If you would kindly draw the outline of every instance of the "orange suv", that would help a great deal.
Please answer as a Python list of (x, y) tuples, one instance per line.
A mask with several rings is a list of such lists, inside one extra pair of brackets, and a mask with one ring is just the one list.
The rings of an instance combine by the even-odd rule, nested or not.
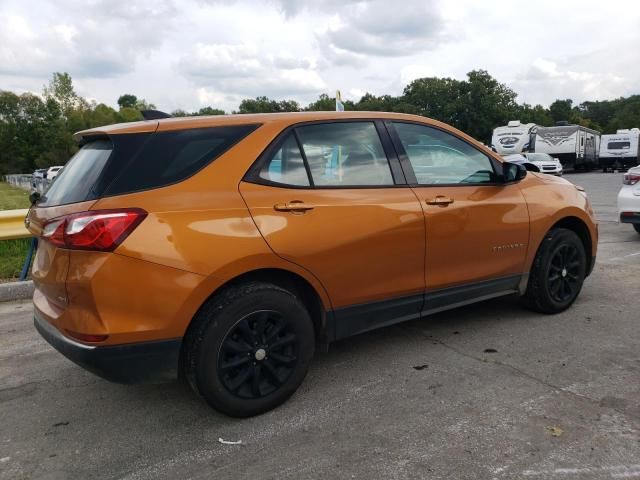
[(107, 379), (125, 383), (183, 378), (215, 408), (231, 416), (248, 416), (267, 411), (289, 398), (303, 381), (316, 348), (365, 331), (497, 296), (519, 294), (528, 307), (543, 313), (557, 313), (572, 305), (595, 262), (598, 229), (585, 191), (565, 180), (534, 172), (504, 160), (468, 136), (444, 124), (420, 116), (364, 112), (319, 112), (165, 119), (95, 128), (74, 135), (81, 147), (48, 190), (32, 207), (25, 223), (40, 240), (32, 271), (36, 328), (49, 343), (74, 362)]

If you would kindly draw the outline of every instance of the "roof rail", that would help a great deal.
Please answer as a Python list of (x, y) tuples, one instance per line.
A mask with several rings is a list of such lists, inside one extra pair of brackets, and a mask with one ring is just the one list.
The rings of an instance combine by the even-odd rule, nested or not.
[(143, 117), (144, 120), (155, 120), (168, 118), (172, 118), (172, 115), (169, 114), (158, 110), (142, 110), (141, 113)]

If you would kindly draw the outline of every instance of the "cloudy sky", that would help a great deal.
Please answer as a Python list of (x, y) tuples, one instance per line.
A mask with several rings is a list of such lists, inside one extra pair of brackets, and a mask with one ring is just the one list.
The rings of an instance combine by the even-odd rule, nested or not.
[(447, 76), (462, 79), (469, 70), (484, 69), (516, 91), (521, 102), (549, 104), (556, 98), (571, 98), (578, 102), (588, 99), (606, 99), (640, 92), (640, 2), (555, 0), (520, 1), (426, 0), (309, 0), (0, 0), (0, 90), (40, 92), (54, 71), (67, 71), (72, 75), (78, 94), (115, 106), (119, 94), (131, 93), (155, 103), (161, 110), (194, 109), (209, 105), (232, 111), (242, 98), (264, 95), (278, 99), (291, 98), (305, 105), (324, 92), (331, 95), (340, 87), (344, 97), (356, 100), (365, 92), (399, 94), (409, 81), (424, 76)]

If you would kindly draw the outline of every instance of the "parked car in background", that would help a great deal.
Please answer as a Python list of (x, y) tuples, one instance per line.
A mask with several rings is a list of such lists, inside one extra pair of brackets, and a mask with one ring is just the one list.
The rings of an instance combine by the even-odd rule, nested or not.
[(512, 154), (503, 156), (504, 159), (509, 162), (522, 165), (529, 171), (540, 172), (540, 168), (536, 165), (528, 160), (523, 154)]
[(621, 223), (627, 223), (632, 224), (635, 230), (640, 234), (640, 166), (629, 169), (623, 176), (623, 185), (618, 194), (618, 202), (619, 218)]
[(555, 158), (548, 154), (544, 153), (523, 153), (522, 155), (530, 162), (539, 167), (541, 172), (553, 175), (562, 176), (563, 174), (563, 168), (561, 163), (558, 158)]
[(317, 347), (366, 331), (499, 296), (518, 294), (527, 308), (546, 314), (561, 313), (574, 303), (595, 262), (599, 236), (593, 210), (584, 190), (561, 178), (527, 172), (523, 166), (508, 162), (461, 131), (424, 117), (395, 113), (346, 111), (169, 118), (93, 128), (73, 135), (83, 145), (29, 213), (27, 225), (40, 240), (32, 269), (35, 326), (43, 337), (69, 359), (107, 379), (127, 383), (183, 378), (213, 407), (232, 416), (250, 416), (272, 409), (290, 397), (302, 383)]
[(48, 180), (52, 180), (57, 177), (59, 173), (63, 168), (63, 166), (52, 166), (47, 170), (46, 175), (46, 179)]

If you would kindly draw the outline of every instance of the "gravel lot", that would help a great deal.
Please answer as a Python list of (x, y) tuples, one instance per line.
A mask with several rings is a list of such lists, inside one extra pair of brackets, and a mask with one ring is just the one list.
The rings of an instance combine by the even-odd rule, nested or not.
[[(231, 419), (215, 413), (181, 384), (134, 386), (112, 385), (73, 365), (41, 340), (33, 328), (30, 302), (0, 303), (0, 479), (38, 478), (147, 479), (291, 478), (570, 479), (640, 478), (640, 237), (630, 226), (617, 224), (615, 202), (622, 174), (568, 174), (566, 178), (587, 188), (598, 215), (601, 234), (597, 266), (574, 307), (558, 316), (541, 316), (520, 309), (512, 298), (491, 301), (363, 335), (333, 345), (329, 353), (319, 355), (301, 390), (284, 406), (260, 417), (244, 420)], [(242, 440), (242, 445), (222, 445), (217, 439)]]

